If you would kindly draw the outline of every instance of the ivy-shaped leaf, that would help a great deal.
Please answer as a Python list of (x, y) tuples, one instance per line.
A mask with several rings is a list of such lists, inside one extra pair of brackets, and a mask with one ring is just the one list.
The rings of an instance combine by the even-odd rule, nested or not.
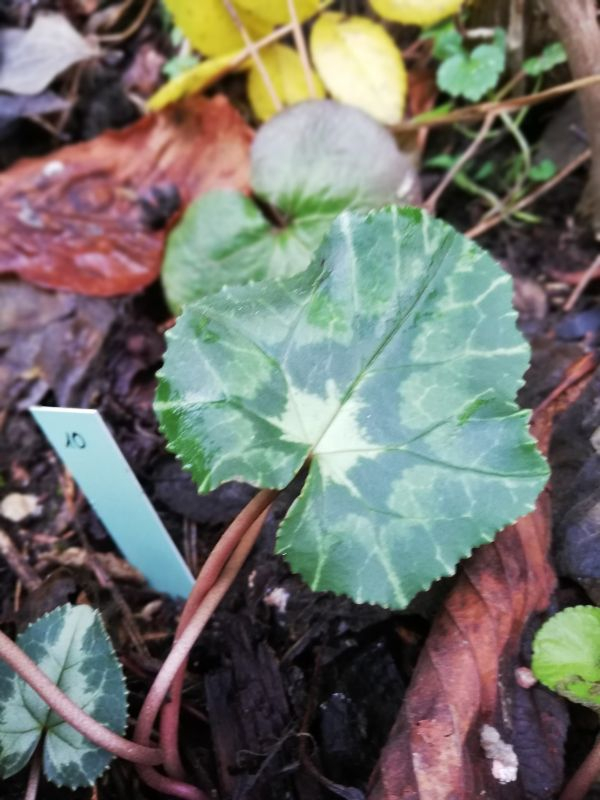
[(564, 47), (561, 42), (555, 42), (546, 46), (539, 56), (527, 59), (523, 64), (523, 71), (530, 76), (537, 77), (554, 68), (554, 67), (567, 61), (567, 55)]
[(409, 159), (398, 150), (392, 135), (361, 111), (328, 100), (302, 103), (279, 114), (261, 128), (253, 144), (251, 154), (251, 183), (255, 194), (277, 220), (270, 221), (260, 205), (243, 195), (220, 191), (206, 193), (190, 206), (169, 237), (163, 266), (162, 279), (169, 305), (178, 312), (185, 304), (228, 285), (296, 274), (307, 267), (315, 251), (336, 215), (346, 208), (361, 209), (376, 208), (405, 196), (413, 187), (415, 173)]
[(535, 636), (533, 647), (532, 669), (537, 679), (547, 687), (570, 700), (584, 705), (600, 712), (600, 609), (593, 606), (578, 606), (568, 608), (552, 617), (542, 626)]
[[(62, 606), (34, 622), (17, 639), (18, 645), (73, 701), (97, 720), (119, 734), (124, 734), (127, 713), (125, 684), (122, 671), (98, 613), (87, 606)], [(36, 693), (4, 663), (0, 663), (0, 776), (8, 777), (20, 771), (28, 762), (43, 735), (43, 767), (46, 777), (55, 784), (72, 788), (91, 785), (106, 768), (114, 756), (92, 743), (57, 716)]]
[(454, 54), (442, 62), (437, 72), (437, 83), (440, 89), (453, 97), (463, 97), (473, 102), (477, 102), (496, 86), (505, 68), (505, 32), (497, 28), (493, 43), (477, 45), (471, 53), (465, 50)]
[(277, 548), (313, 589), (346, 593), (356, 600), (400, 608), (437, 578), (454, 573), (458, 560), (531, 508), (546, 480), (547, 468), (527, 430), (528, 415), (513, 402), (529, 358), (529, 348), (515, 327), (510, 278), (479, 247), (418, 209), (392, 207), (365, 216), (346, 212), (338, 218), (307, 271), (292, 278), (224, 290), (188, 306), (169, 335), (155, 406), (163, 432), (202, 492), (234, 479), (274, 489), (286, 486), (307, 461), (310, 466), (304, 487), (280, 527)]

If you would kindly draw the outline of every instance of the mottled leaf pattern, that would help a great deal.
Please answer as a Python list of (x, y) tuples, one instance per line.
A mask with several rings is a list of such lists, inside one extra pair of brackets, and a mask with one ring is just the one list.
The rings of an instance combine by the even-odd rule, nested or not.
[(189, 306), (168, 336), (168, 347), (157, 393), (156, 412), (170, 444), (204, 492), (234, 478), (269, 487), (284, 487), (309, 458), (311, 464), (304, 487), (280, 527), (277, 549), (314, 589), (350, 594), (355, 600), (403, 608), (417, 592), (439, 577), (453, 573), (459, 559), (531, 508), (547, 477), (547, 468), (527, 430), (528, 412), (518, 410), (514, 398), (529, 358), (529, 348), (515, 327), (510, 279), (479, 247), (419, 210), (390, 208), (365, 216), (347, 211), (338, 218), (307, 271), (291, 279), (224, 290)]
[[(17, 643), (62, 690), (86, 712), (115, 732), (123, 734), (126, 722), (126, 693), (122, 671), (98, 614), (87, 606), (62, 606), (34, 622), (17, 638)], [(37, 694), (4, 663), (0, 663), (0, 775), (8, 777), (23, 769), (33, 753), (40, 739), (44, 735), (43, 767), (46, 777), (57, 785), (75, 788), (92, 784), (111, 761), (112, 755), (93, 744), (55, 714)]]

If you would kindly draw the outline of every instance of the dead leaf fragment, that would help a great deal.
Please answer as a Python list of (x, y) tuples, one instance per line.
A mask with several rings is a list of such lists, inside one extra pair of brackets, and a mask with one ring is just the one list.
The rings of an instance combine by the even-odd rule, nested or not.
[(6, 28), (0, 31), (0, 90), (16, 94), (33, 95), (41, 92), (59, 75), (72, 65), (99, 56), (98, 47), (80, 35), (63, 15), (58, 13), (38, 13), (30, 29)]
[(249, 168), (248, 153), (253, 132), (224, 97), (209, 99), (194, 97), (149, 115), (127, 128), (53, 152), (49, 158), (24, 160), (0, 175), (0, 272), (16, 272), (24, 279), (41, 286), (99, 296), (110, 296), (139, 291), (159, 275), (165, 233), (164, 224), (178, 207), (211, 188), (247, 189)]
[(31, 494), (24, 494), (16, 492), (12, 492), (4, 497), (0, 504), (0, 515), (6, 519), (17, 523), (21, 522), (29, 517), (39, 515), (41, 511), (38, 496)]

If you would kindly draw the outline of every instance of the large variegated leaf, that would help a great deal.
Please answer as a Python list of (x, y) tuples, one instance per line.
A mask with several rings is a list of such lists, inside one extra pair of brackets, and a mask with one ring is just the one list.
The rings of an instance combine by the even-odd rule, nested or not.
[(287, 280), (228, 289), (190, 305), (170, 333), (155, 406), (164, 434), (203, 492), (233, 478), (276, 489), (285, 486), (307, 461), (310, 467), (303, 489), (279, 528), (278, 550), (314, 589), (350, 594), (354, 599), (400, 608), (435, 579), (454, 572), (458, 560), (530, 509), (547, 478), (547, 468), (527, 430), (528, 412), (519, 410), (514, 401), (530, 352), (515, 326), (510, 279), (479, 247), (419, 210), (390, 208), (364, 216), (347, 212), (338, 217), (308, 271)]
[[(98, 613), (87, 606), (62, 606), (34, 622), (16, 639), (19, 646), (72, 700), (97, 720), (119, 734), (124, 732), (126, 721), (126, 694), (121, 666), (117, 660)], [(46, 777), (57, 785), (73, 788), (91, 785), (104, 770), (112, 758), (111, 754), (93, 744), (55, 714), (37, 694), (4, 663), (0, 663), (0, 776), (7, 777), (19, 772), (26, 764), (44, 735), (43, 766)]]
[(251, 150), (251, 181), (253, 190), (278, 219), (275, 225), (254, 201), (238, 193), (218, 191), (206, 193), (190, 206), (169, 237), (162, 272), (162, 279), (169, 304), (175, 312), (187, 303), (224, 286), (269, 278), (291, 276), (307, 267), (314, 252), (337, 214), (346, 208), (369, 209), (396, 201), (410, 192), (414, 182), (414, 170), (408, 158), (398, 150), (391, 134), (361, 111), (330, 101), (310, 101), (295, 106), (278, 115), (260, 129)]

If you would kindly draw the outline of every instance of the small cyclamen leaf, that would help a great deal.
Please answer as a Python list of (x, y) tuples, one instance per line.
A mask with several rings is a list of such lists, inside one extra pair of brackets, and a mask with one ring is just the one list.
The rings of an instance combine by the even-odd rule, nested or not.
[[(61, 606), (32, 624), (16, 639), (20, 647), (70, 699), (101, 723), (121, 735), (125, 731), (127, 708), (123, 673), (98, 613), (87, 606)], [(73, 788), (91, 785), (106, 768), (114, 756), (90, 742), (57, 716), (35, 692), (4, 663), (0, 663), (0, 775), (8, 778), (26, 765), (43, 735), (43, 766), (46, 777), (57, 785)]]
[(253, 143), (251, 154), (252, 189), (261, 199), (282, 212), (283, 224), (275, 226), (268, 221), (254, 201), (238, 193), (219, 191), (208, 193), (189, 206), (182, 219), (169, 236), (162, 272), (162, 280), (170, 307), (177, 313), (187, 303), (228, 285), (293, 275), (305, 269), (336, 214), (346, 208), (374, 208), (392, 202), (412, 189), (415, 172), (408, 158), (398, 150), (390, 133), (361, 111), (330, 101), (311, 101), (290, 108), (262, 126)]
[(600, 609), (593, 606), (579, 606), (568, 608), (552, 617), (540, 628), (534, 640), (533, 649), (532, 669), (537, 679), (547, 687), (570, 700), (600, 711)]
[(346, 212), (337, 219), (307, 272), (287, 280), (228, 289), (188, 306), (170, 333), (155, 406), (163, 432), (203, 492), (233, 478), (272, 488), (284, 488), (309, 458), (310, 466), (304, 488), (279, 529), (278, 549), (314, 589), (350, 594), (355, 600), (403, 608), (419, 590), (454, 570), (458, 560), (531, 508), (547, 477), (547, 468), (527, 430), (528, 415), (513, 403), (529, 358), (529, 348), (516, 329), (509, 278), (479, 247), (419, 210), (389, 208), (365, 216)]

